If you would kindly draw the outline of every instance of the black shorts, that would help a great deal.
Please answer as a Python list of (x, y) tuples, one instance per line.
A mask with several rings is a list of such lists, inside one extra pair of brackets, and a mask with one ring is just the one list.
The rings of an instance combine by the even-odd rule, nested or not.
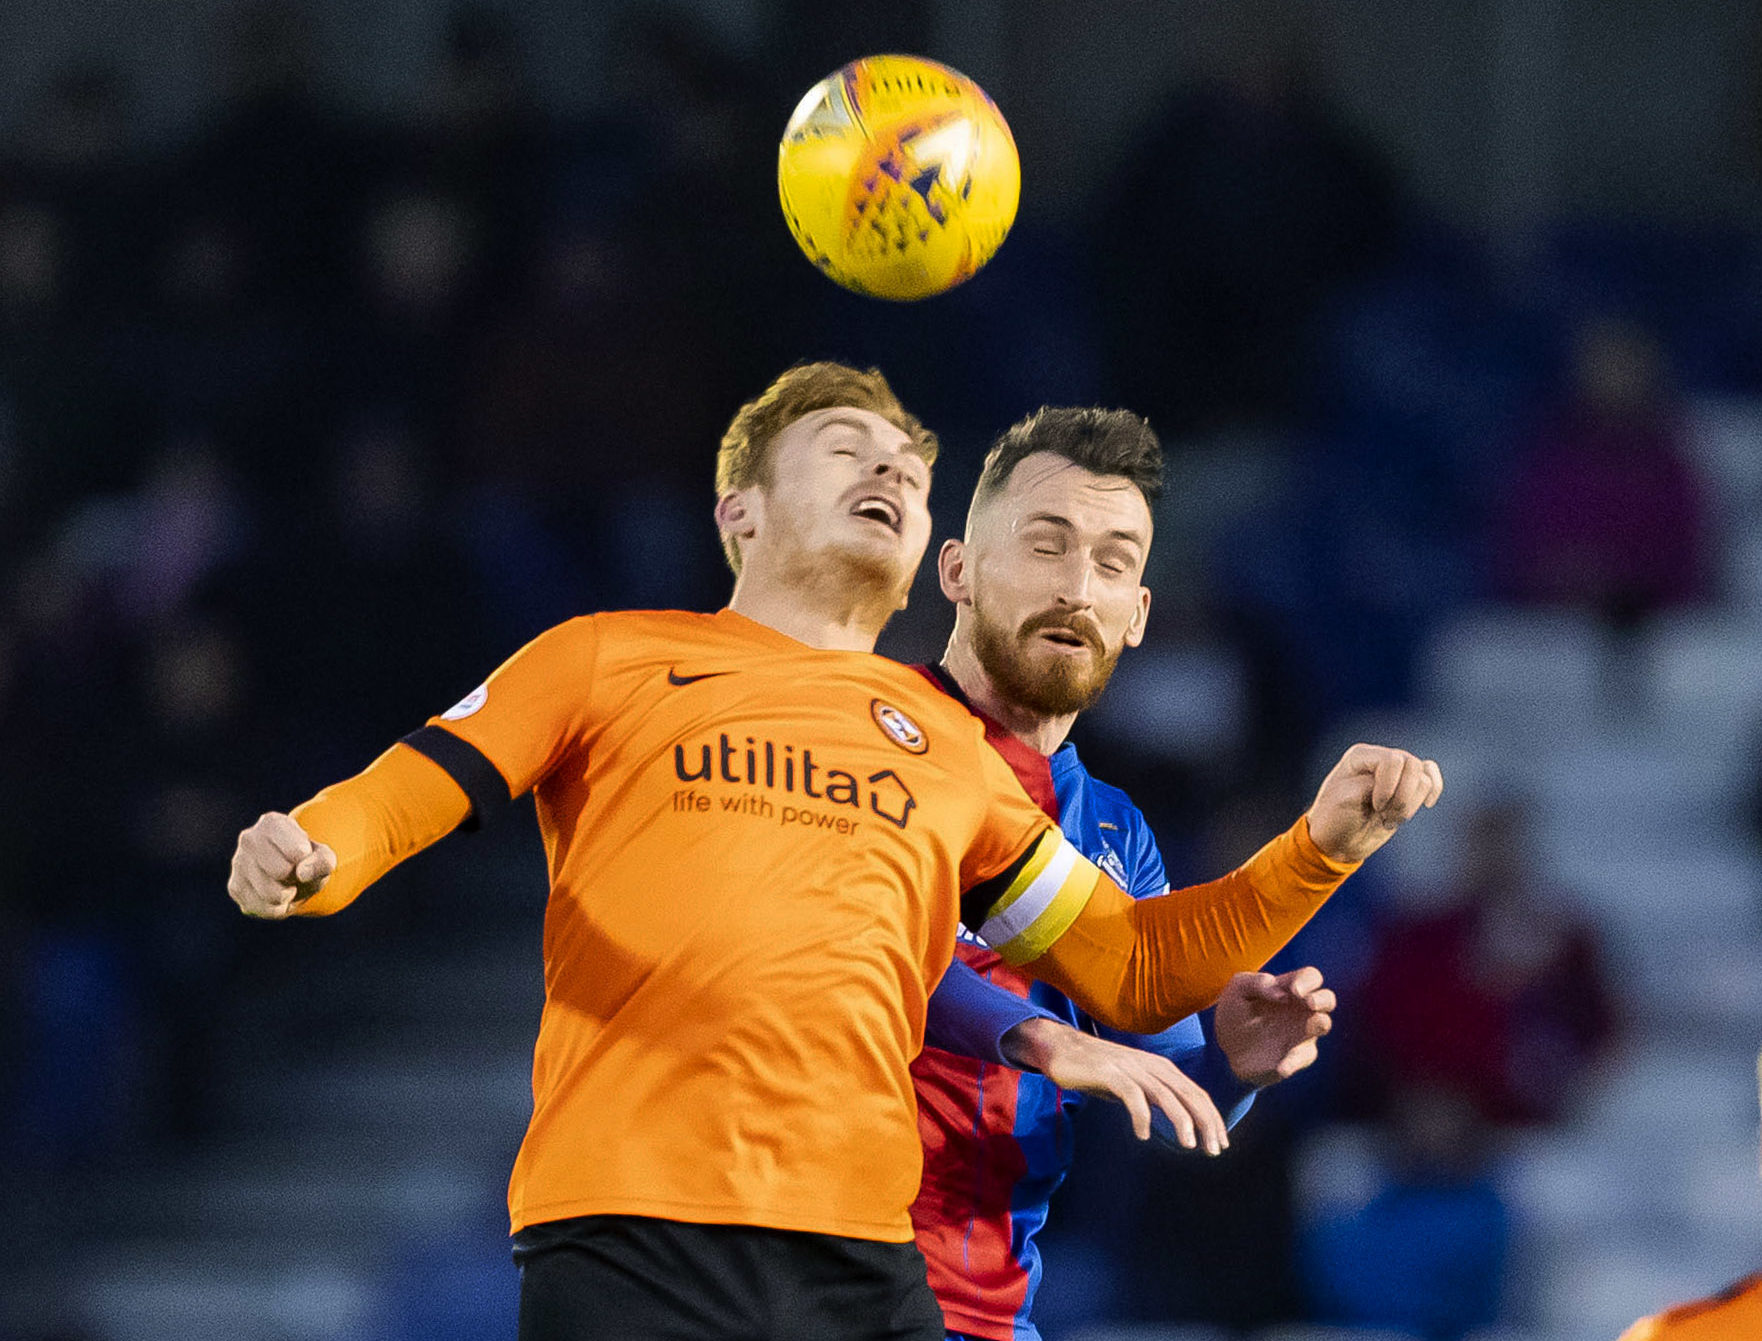
[(831, 1235), (732, 1225), (703, 1225), (648, 1217), (595, 1215), (528, 1226), (514, 1236), (514, 1256), (521, 1269), (519, 1341), (945, 1341), (941, 1310), (928, 1286), (924, 1261), (914, 1244), (883, 1243)]

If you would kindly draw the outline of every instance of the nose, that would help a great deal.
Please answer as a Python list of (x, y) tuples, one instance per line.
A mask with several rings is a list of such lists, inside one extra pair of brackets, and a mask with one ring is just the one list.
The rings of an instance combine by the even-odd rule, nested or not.
[(1090, 588), (1091, 567), (1080, 555), (1072, 554), (1063, 566), (1056, 602), (1061, 609), (1077, 611), (1086, 611), (1092, 608), (1093, 600)]

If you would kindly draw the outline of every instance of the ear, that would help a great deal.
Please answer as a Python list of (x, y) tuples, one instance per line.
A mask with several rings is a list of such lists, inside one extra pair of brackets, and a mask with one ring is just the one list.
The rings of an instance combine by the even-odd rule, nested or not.
[(1151, 600), (1151, 593), (1148, 587), (1139, 587), (1137, 606), (1125, 634), (1124, 642), (1127, 647), (1136, 647), (1141, 644), (1145, 632)]
[(748, 490), (726, 492), (718, 498), (714, 514), (719, 534), (723, 540), (751, 540), (756, 534), (756, 520), (749, 505)]
[(971, 588), (967, 578), (967, 549), (964, 541), (957, 539), (948, 539), (943, 545), (938, 554), (938, 573), (941, 589), (946, 598), (957, 605), (970, 604), (972, 599)]

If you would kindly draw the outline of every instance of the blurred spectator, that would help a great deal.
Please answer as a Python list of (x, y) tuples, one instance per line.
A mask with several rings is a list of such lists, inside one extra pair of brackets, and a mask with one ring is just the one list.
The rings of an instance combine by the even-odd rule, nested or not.
[(27, 107), (15, 151), (14, 178), (51, 205), (66, 220), (67, 285), (81, 309), (109, 313), (137, 293), (135, 280), (146, 254), (150, 231), (140, 226), (143, 217), (145, 174), (132, 142), (133, 94), (121, 70), (98, 61), (82, 61), (69, 66), (50, 79), (38, 97)]
[(485, 599), (443, 518), (432, 465), (406, 420), (390, 413), (357, 415), (343, 427), (328, 476), (314, 477), (310, 488), (323, 502), (314, 515), (279, 530), (291, 544), (268, 549), (216, 577), (209, 598), (236, 621), (249, 647), (274, 647), (286, 641), (288, 611), (304, 610), (321, 619), (322, 633), (302, 640), (298, 657), (278, 659), (263, 669), (263, 683), (278, 722), (300, 724), (302, 766), (329, 766), (333, 777), (356, 771), (376, 751), (453, 702), (513, 648), (483, 637)]
[[(149, 1122), (189, 1131), (204, 1106), (194, 1063), (213, 1018), (216, 924), (235, 921), (209, 897), (214, 855), (247, 817), (238, 772), (252, 757), (236, 749), (243, 700), (238, 649), (215, 632), (193, 629), (186, 614), (199, 588), (236, 555), (244, 533), (236, 498), (211, 446), (196, 439), (168, 446), (135, 493), (90, 498), (62, 518), (54, 535), (23, 569), (11, 599), (19, 615), (4, 712), (9, 747), (0, 758), (0, 797), (18, 900), (31, 912), (36, 932), (22, 939), (19, 962), (20, 1140), (50, 1165), (103, 1157)], [(155, 1097), (168, 1106), (158, 1114), (147, 1111)]]
[(216, 36), (227, 83), (226, 99), (201, 136), (174, 163), (169, 193), (181, 209), (212, 220), (241, 239), (250, 264), (242, 283), (252, 298), (306, 313), (343, 298), (351, 215), (358, 207), (364, 151), (357, 130), (335, 112), (324, 91), (312, 20), (295, 0), (248, 0), (225, 15)]
[(4, 594), (5, 684), (0, 687), (0, 724), (7, 738), (0, 756), (0, 835), (7, 851), (0, 894), (8, 908), (0, 922), (23, 918), (7, 935), (0, 988), (6, 995), (9, 1065), (0, 1122), (0, 1149), (20, 1166), (59, 1171), (112, 1157), (135, 1128), (142, 1066), (141, 1001), (122, 947), (116, 885), (120, 861), (118, 794), (127, 755), (126, 635), (112, 610), (116, 574), (121, 570), (116, 509), (90, 503), (73, 517), (53, 517), (49, 533), (26, 560), (9, 566)]
[(1578, 333), (1568, 392), (1519, 448), (1493, 545), (1505, 594), (1518, 600), (1585, 607), (1625, 626), (1661, 608), (1693, 602), (1707, 595), (1707, 488), (1683, 453), (1681, 413), (1670, 391), (1662, 351), (1649, 333), (1619, 321), (1590, 322)]
[(7, 893), (34, 924), (76, 927), (103, 921), (110, 912), (117, 818), (114, 812), (126, 738), (128, 635), (113, 609), (115, 581), (127, 532), (119, 517), (123, 508), (93, 502), (74, 516), (59, 519), (53, 540), (11, 570), (6, 598), (15, 618), (6, 750), (0, 750), (0, 795), (9, 821), (13, 882)]
[(41, 193), (0, 193), (0, 478), (0, 517), (12, 523), (0, 539), (0, 557), (16, 557), (43, 537), (62, 509), (86, 494), (125, 487), (136, 463), (133, 438), (137, 423), (103, 361), (93, 314), (75, 301), (70, 273), (74, 243), (65, 209)]
[(1504, 1284), (1510, 1228), (1507, 1212), (1488, 1170), (1489, 1134), (1474, 1101), (1448, 1089), (1422, 1085), (1402, 1089), (1396, 1096), (1386, 1134), (1390, 1148), (1376, 1161), (1369, 1198), (1358, 1205), (1320, 1208), (1301, 1228), (1298, 1251), (1316, 1319), (1341, 1325), (1398, 1329), (1430, 1341), (1453, 1341), (1497, 1318)]
[[(1111, 1123), (1105, 1159), (1113, 1167), (1099, 1187), (1079, 1189), (1091, 1216), (1081, 1226), (1090, 1242), (1102, 1246), (1117, 1272), (1120, 1298), (1116, 1313), (1149, 1321), (1173, 1318), (1202, 1319), (1246, 1332), (1303, 1316), (1303, 1300), (1295, 1270), (1291, 1178), (1292, 1140), (1289, 1103), (1275, 1093), (1260, 1096), (1255, 1110), (1232, 1135), (1230, 1150), (1218, 1161), (1184, 1157), (1169, 1150), (1147, 1149)], [(1086, 1143), (1102, 1135), (1092, 1126), (1078, 1138)]]
[(468, 141), (518, 119), (532, 108), (517, 34), (507, 14), (482, 4), (466, 4), (455, 7), (446, 20), (432, 112), (437, 122)]
[(129, 145), (129, 97), (122, 72), (110, 66), (96, 62), (71, 65), (50, 80), (41, 98), (30, 108), (18, 142), (19, 158), (39, 176), (66, 176), (101, 180), (125, 169), (125, 153)]
[(304, 454), (314, 410), (325, 405), (310, 385), (310, 367), (317, 350), (285, 312), (253, 293), (254, 277), (266, 263), (262, 244), (244, 225), (221, 214), (196, 212), (177, 219), (157, 252), (147, 304), (110, 332), (106, 363), (126, 404), (145, 421), (154, 437), (183, 435), (197, 424), (224, 445), (226, 461), (250, 482), (273, 492), (297, 486), (303, 474)]
[(21, 1167), (61, 1170), (92, 1165), (116, 1155), (134, 1129), (143, 1074), (139, 1000), (127, 973), (117, 939), (100, 928), (43, 928), (24, 943), (18, 987), (19, 1067), (10, 1130), (0, 1129), (0, 1140)]
[(417, 183), (390, 185), (367, 210), (360, 233), (357, 270), (362, 301), (352, 308), (333, 336), (326, 383), (344, 424), (363, 415), (398, 419), (412, 426), (427, 451), (438, 452), (453, 431), (462, 391), (462, 372), (475, 323), (474, 295), (482, 281), (485, 226), (463, 197)]
[[(686, 477), (689, 462), (709, 463), (728, 401), (709, 402), (711, 388), (717, 388), (717, 352), (691, 310), (654, 285), (632, 240), (596, 226), (563, 222), (547, 238), (531, 298), (488, 329), (476, 353), (468, 381), (473, 393), (462, 424), (467, 479), (500, 478), (537, 503), (574, 507), (632, 477)], [(691, 483), (704, 488), (706, 476), (698, 473)]]
[(1616, 1009), (1604, 980), (1599, 939), (1593, 926), (1570, 915), (1558, 898), (1545, 897), (1532, 868), (1523, 808), (1514, 802), (1481, 808), (1467, 821), (1455, 868), (1459, 883), (1447, 906), (1396, 921), (1378, 937), (1342, 1042), (1350, 1042), (1361, 1097), (1386, 1102), (1418, 1084), (1448, 1087), (1490, 1120), (1503, 1123), (1553, 1120), (1569, 1105), (1588, 1067), (1602, 1055), (1616, 1032)]
[(1293, 35), (1283, 52), (1240, 60), (1223, 80), (1185, 92), (1135, 141), (1131, 158), (1107, 192), (1097, 235), (1109, 239), (1099, 258), (1113, 322), (1110, 333), (1118, 393), (1158, 424), (1166, 435), (1245, 422), (1286, 422), (1296, 411), (1310, 322), (1332, 291), (1390, 255), (1401, 207), (1391, 175), (1366, 142), (1341, 121), (1298, 56), (1301, 39)]
[(452, 9), (444, 26), (435, 80), (423, 102), (415, 143), (404, 154), (437, 190), (456, 200), (480, 225), (481, 284), (491, 290), (512, 288), (529, 265), (538, 225), (551, 187), (547, 122), (533, 99), (518, 32), (508, 14), (470, 2)]
[[(803, 306), (823, 296), (825, 281), (801, 256), (778, 219), (774, 189), (777, 139), (795, 97), (836, 65), (816, 70), (797, 85), (776, 83), (793, 58), (767, 49), (763, 62), (744, 55), (686, 6), (630, 6), (617, 18), (608, 48), (611, 104), (596, 133), (602, 152), (572, 166), (559, 205), (573, 220), (611, 221), (605, 204), (617, 204), (641, 287), (689, 309), (697, 327), (724, 334), (717, 362), (729, 371), (730, 406), (767, 383), (778, 368), (805, 356), (821, 356), (826, 327), (803, 319)], [(780, 29), (780, 51), (787, 54), (797, 36), (792, 25)], [(826, 13), (838, 25), (851, 17), (849, 9)], [(621, 178), (627, 178), (628, 199), (620, 199)]]
[(154, 1098), (156, 1111), (148, 1115), (160, 1133), (185, 1139), (204, 1131), (213, 1114), (210, 1084), (213, 1033), (223, 1020), (212, 1008), (215, 993), (228, 985), (245, 926), (222, 902), (211, 897), (216, 857), (256, 811), (266, 783), (258, 751), (238, 747), (250, 738), (250, 675), (244, 648), (234, 633), (214, 621), (184, 616), (153, 630), (140, 659), (120, 800), (122, 825), (113, 889), (116, 923), (124, 929), (131, 980), (140, 983), (152, 1035), (153, 1075), (143, 1090)]
[(408, 327), (442, 327), (459, 317), (458, 305), (471, 276), (478, 231), (468, 210), (457, 200), (440, 193), (414, 190), (390, 193), (367, 216), (363, 249), (369, 297), (382, 320)]
[(636, 241), (600, 227), (564, 221), (546, 241), (532, 298), (488, 330), (470, 365), (458, 477), (474, 492), (468, 522), (476, 561), (504, 611), (518, 611), (519, 637), (531, 636), (540, 620), (566, 617), (606, 604), (695, 605), (705, 597), (704, 578), (715, 583), (714, 530), (707, 519), (714, 448), (737, 394), (731, 390), (724, 354), (699, 310), (683, 301), (666, 278), (645, 270)]
[(168, 620), (186, 608), (206, 577), (238, 553), (244, 541), (245, 520), (238, 496), (213, 440), (194, 433), (168, 443), (151, 464), (147, 478), (132, 501), (126, 572), (122, 575), (115, 604), (118, 614), (131, 624), (154, 625)]
[(65, 231), (60, 213), (45, 203), (26, 200), (9, 205), (0, 219), (0, 301), (9, 326), (24, 325), (49, 315), (63, 294), (66, 245)]

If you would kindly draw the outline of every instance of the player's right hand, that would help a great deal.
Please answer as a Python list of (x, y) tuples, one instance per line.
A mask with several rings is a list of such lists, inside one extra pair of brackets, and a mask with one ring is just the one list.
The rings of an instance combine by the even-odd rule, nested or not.
[(289, 916), (297, 905), (318, 892), (338, 866), (335, 852), (326, 844), (315, 844), (300, 825), (287, 814), (268, 812), (240, 834), (232, 862), (228, 893), (246, 916), (277, 920)]
[(1363, 861), (1384, 845), (1395, 832), (1421, 809), (1435, 806), (1444, 788), (1443, 776), (1436, 762), (1397, 748), (1361, 743), (1351, 746), (1325, 778), (1307, 814), (1311, 838), (1322, 853), (1338, 861)]
[(1104, 1040), (1048, 1018), (1035, 1018), (1014, 1026), (1004, 1035), (1004, 1054), (1019, 1066), (1037, 1070), (1062, 1088), (1119, 1102), (1128, 1109), (1137, 1139), (1146, 1140), (1152, 1133), (1152, 1106), (1161, 1110), (1173, 1127), (1177, 1141), (1186, 1148), (1202, 1147), (1209, 1155), (1218, 1155), (1229, 1145), (1227, 1124), (1207, 1092), (1164, 1056)]

